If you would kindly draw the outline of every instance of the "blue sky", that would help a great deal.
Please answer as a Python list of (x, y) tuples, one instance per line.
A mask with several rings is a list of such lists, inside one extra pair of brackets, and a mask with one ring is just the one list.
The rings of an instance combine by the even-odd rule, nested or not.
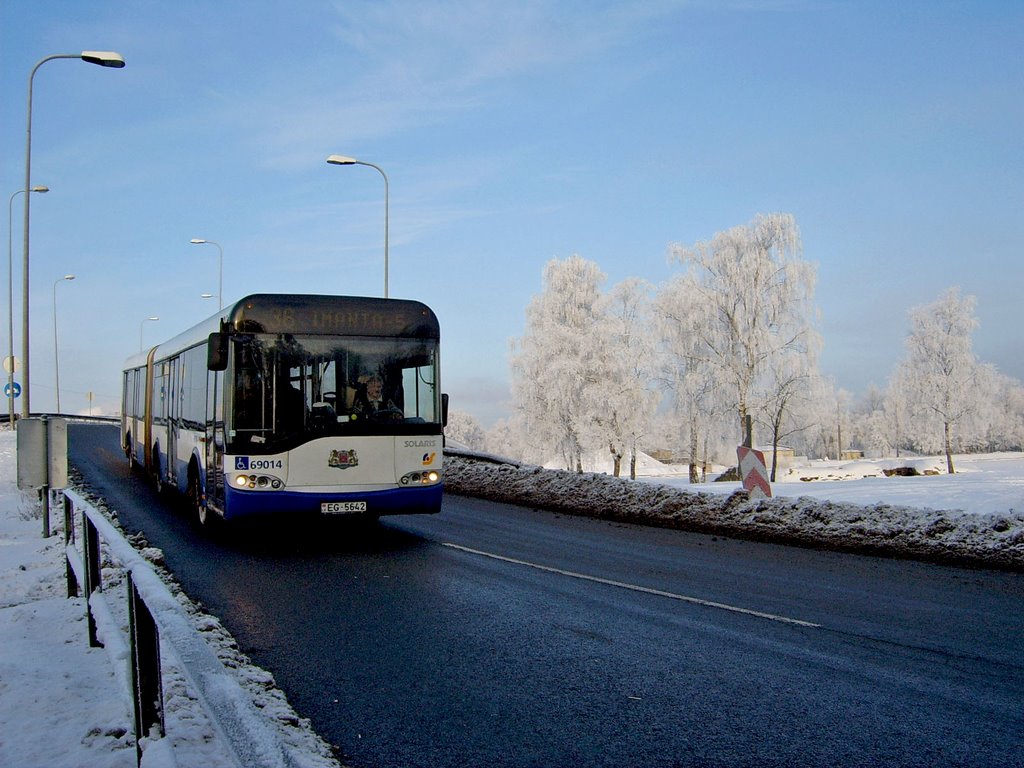
[[(524, 313), (548, 260), (578, 254), (601, 265), (609, 287), (631, 275), (662, 284), (679, 268), (666, 260), (669, 243), (693, 243), (766, 212), (792, 212), (802, 231), (805, 258), (817, 265), (826, 373), (854, 395), (885, 381), (903, 354), (908, 312), (954, 286), (978, 297), (976, 353), (1008, 375), (1024, 380), (1019, 324), (1024, 271), (1024, 5), (1019, 2), (709, 2), (468, 2), (308, 1), (5, 0), (0, 6), (0, 171), (5, 199), (23, 187), (27, 75), (42, 56), (86, 50), (118, 50), (128, 66), (112, 71), (71, 59), (45, 63), (34, 78), (32, 180), (53, 190), (32, 198), (32, 408), (54, 407), (53, 282), (72, 272), (77, 280), (56, 285), (62, 407), (70, 411), (116, 408), (121, 364), (139, 345), (159, 342), (214, 313), (219, 251), (190, 238), (213, 239), (223, 247), (225, 300), (261, 290), (380, 295), (383, 288), (383, 180), (373, 168), (327, 166), (328, 154), (346, 154), (382, 166), (390, 181), (390, 294), (431, 304), (443, 324), (443, 383), (454, 404), (490, 426), (508, 407), (508, 340), (524, 332)], [(20, 352), (21, 199), (14, 203), (15, 351)]]

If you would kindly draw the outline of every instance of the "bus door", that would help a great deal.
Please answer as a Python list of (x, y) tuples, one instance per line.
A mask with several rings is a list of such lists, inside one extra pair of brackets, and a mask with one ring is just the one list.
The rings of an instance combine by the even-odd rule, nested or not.
[(180, 421), (180, 401), (178, 395), (180, 384), (178, 379), (179, 365), (179, 358), (172, 358), (168, 363), (168, 369), (165, 384), (167, 388), (166, 406), (167, 430), (167, 464), (166, 471), (169, 481), (176, 484), (177, 477), (178, 455), (178, 444)]
[(207, 404), (205, 424), (206, 493), (207, 505), (220, 510), (224, 510), (224, 481), (223, 460), (225, 445), (224, 420), (221, 389), (223, 380), (223, 373), (219, 371), (208, 371)]
[(125, 372), (124, 376), (123, 415), (125, 425), (123, 430), (126, 450), (134, 457), (134, 442), (140, 439), (139, 430), (139, 403), (138, 388), (139, 372), (137, 368)]

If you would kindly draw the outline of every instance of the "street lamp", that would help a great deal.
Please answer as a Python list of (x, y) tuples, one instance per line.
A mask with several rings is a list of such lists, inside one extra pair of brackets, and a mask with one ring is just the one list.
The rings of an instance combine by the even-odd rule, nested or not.
[(145, 322), (155, 321), (159, 321), (160, 318), (157, 316), (151, 316), (143, 319), (140, 323), (139, 346), (139, 351), (142, 352), (143, 348), (143, 330)]
[(71, 281), (75, 279), (75, 275), (68, 274), (55, 281), (53, 287), (53, 312), (54, 334), (55, 375), (56, 395), (56, 413), (61, 414), (60, 399), (59, 370), (58, 340), (57, 323), (57, 304), (56, 289), (58, 284), (64, 281)]
[(372, 163), (362, 161), (347, 156), (332, 154), (327, 159), (328, 164), (341, 165), (362, 165), (376, 169), (382, 175), (384, 182), (385, 215), (384, 222), (384, 297), (388, 299), (388, 266), (389, 226), (389, 190), (388, 177), (380, 167)]
[[(12, 240), (13, 218), (13, 200), (19, 194), (24, 194), (25, 189), (20, 189), (11, 194), (9, 201), (8, 252), (8, 297), (9, 301), (8, 324), (8, 356), (6, 366), (8, 370), (8, 381), (9, 423), (13, 429), (15, 419), (14, 412), (14, 378), (15, 368), (13, 326), (13, 255)], [(31, 187), (30, 192), (45, 193), (49, 191), (49, 187), (44, 185), (39, 185)]]
[(193, 238), (189, 243), (196, 244), (211, 244), (217, 246), (219, 253), (218, 288), (218, 295), (219, 309), (223, 308), (222, 280), (223, 272), (223, 251), (219, 243), (205, 239)]
[(29, 250), (30, 237), (29, 233), (31, 177), (31, 143), (33, 82), (35, 74), (44, 63), (57, 59), (80, 59), (86, 62), (109, 68), (122, 68), (126, 65), (123, 57), (116, 52), (98, 51), (84, 51), (78, 54), (57, 54), (44, 57), (35, 64), (29, 76), (28, 83), (26, 148), (25, 163), (23, 245), (23, 308), (22, 346), (23, 384), (22, 417), (28, 417), (30, 412), (30, 370), (29, 347)]

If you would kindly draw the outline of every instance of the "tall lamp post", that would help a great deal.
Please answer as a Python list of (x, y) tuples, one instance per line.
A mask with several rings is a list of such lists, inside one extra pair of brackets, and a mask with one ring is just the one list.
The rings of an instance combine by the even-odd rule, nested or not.
[[(13, 205), (14, 197), (25, 192), (23, 188), (12, 193), (9, 200), (8, 253), (8, 297), (9, 301), (8, 324), (8, 356), (6, 366), (8, 370), (8, 380), (9, 424), (13, 427), (15, 421), (14, 406), (14, 375), (15, 371), (13, 317), (14, 313), (13, 306), (13, 247), (12, 240), (13, 218)], [(38, 185), (33, 187), (28, 191), (36, 193), (45, 193), (49, 191), (49, 187), (44, 185)]]
[(189, 243), (196, 244), (210, 244), (214, 245), (218, 248), (219, 256), (218, 283), (218, 297), (219, 309), (223, 309), (222, 276), (223, 278), (223, 250), (219, 243), (205, 239), (196, 238), (192, 238)]
[(145, 322), (150, 322), (159, 321), (160, 318), (157, 316), (151, 316), (143, 319), (140, 323), (139, 346), (139, 351), (142, 352), (143, 348), (143, 330)]
[(24, 199), (23, 248), (23, 305), (22, 348), (23, 384), (22, 417), (28, 417), (30, 412), (30, 370), (29, 347), (29, 238), (31, 175), (31, 142), (33, 82), (35, 74), (44, 63), (57, 59), (79, 59), (92, 64), (110, 68), (122, 68), (126, 65), (123, 57), (116, 52), (100, 51), (84, 51), (77, 54), (57, 54), (44, 57), (35, 64), (29, 76), (28, 83), (27, 118)]
[(389, 256), (388, 252), (389, 242), (389, 189), (388, 178), (383, 169), (372, 163), (362, 161), (347, 156), (332, 154), (327, 159), (328, 164), (341, 165), (362, 165), (376, 169), (382, 175), (384, 182), (384, 257), (384, 297), (388, 299), (388, 262)]
[(53, 313), (54, 335), (55, 376), (56, 394), (56, 413), (61, 414), (60, 397), (59, 368), (57, 310), (57, 298), (56, 291), (57, 285), (64, 281), (71, 281), (75, 279), (75, 275), (71, 274), (67, 274), (54, 282), (53, 289)]

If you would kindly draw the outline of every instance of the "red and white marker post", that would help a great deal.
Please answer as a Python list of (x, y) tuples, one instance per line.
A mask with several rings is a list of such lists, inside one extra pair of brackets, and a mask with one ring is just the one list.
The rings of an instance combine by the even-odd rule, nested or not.
[(746, 426), (745, 444), (737, 448), (739, 469), (743, 487), (747, 492), (750, 500), (772, 497), (771, 487), (763, 453), (752, 448), (752, 419), (747, 415), (745, 428)]

